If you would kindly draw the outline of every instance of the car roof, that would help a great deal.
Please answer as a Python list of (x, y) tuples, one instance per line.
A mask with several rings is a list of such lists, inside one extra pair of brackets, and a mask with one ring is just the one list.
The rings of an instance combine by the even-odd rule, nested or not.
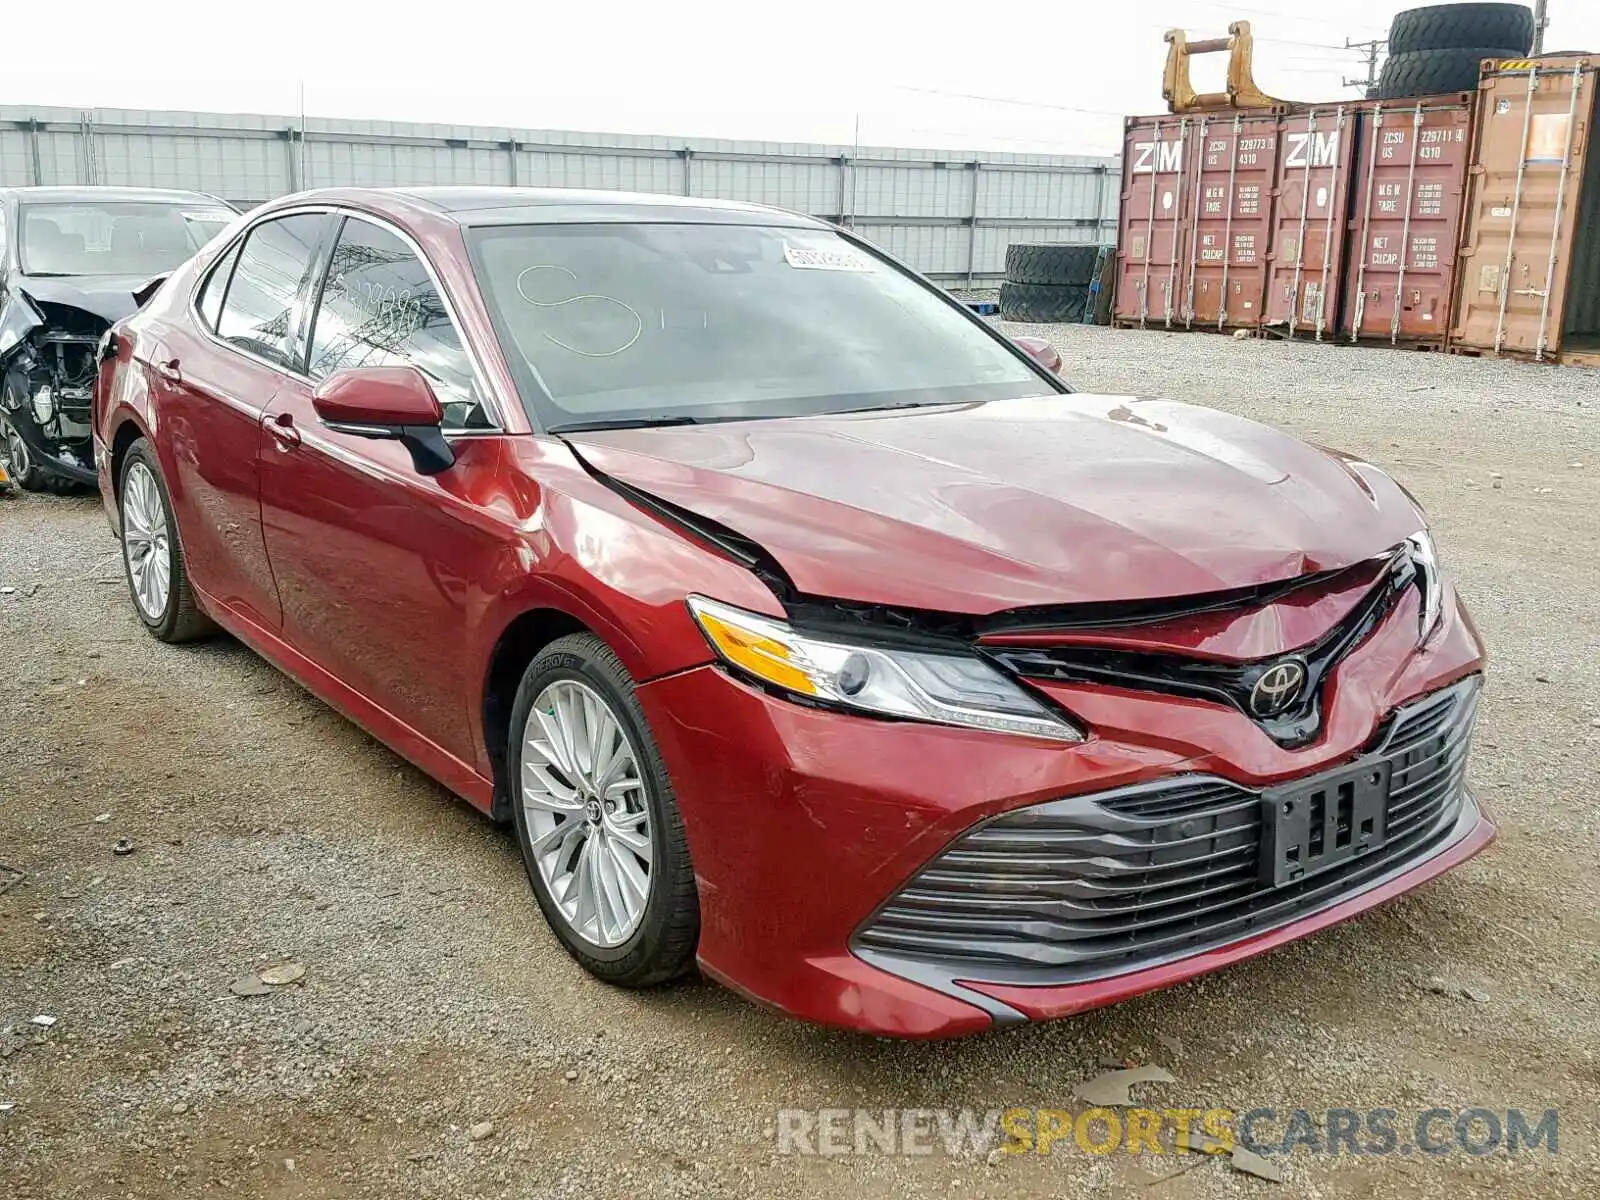
[(151, 202), (194, 203), (198, 201), (216, 205), (226, 204), (215, 196), (185, 190), (132, 187), (93, 186), (27, 186), (2, 189), (0, 193), (11, 196), (21, 202), (46, 202), (63, 203), (104, 201), (123, 202)]
[[(815, 218), (776, 208), (742, 202), (659, 194), (586, 189), (440, 185), (391, 188), (338, 189), (324, 194), (329, 200), (387, 200), (445, 216), (460, 225), (585, 223), (590, 222), (671, 222), (825, 226)], [(305, 193), (298, 200), (317, 200), (318, 193)]]

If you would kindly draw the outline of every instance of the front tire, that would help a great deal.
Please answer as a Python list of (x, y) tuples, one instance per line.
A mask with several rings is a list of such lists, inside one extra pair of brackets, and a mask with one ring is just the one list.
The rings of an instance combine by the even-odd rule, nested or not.
[(0, 410), (0, 453), (6, 460), (7, 473), (19, 489), (37, 493), (49, 487), (49, 477), (34, 461), (30, 450), (10, 417)]
[(194, 599), (171, 502), (154, 450), (148, 441), (140, 438), (127, 452), (118, 482), (119, 513), (125, 572), (135, 610), (149, 632), (164, 643), (181, 643), (204, 638), (216, 630)]
[(700, 930), (698, 899), (681, 817), (669, 780), (626, 669), (601, 639), (584, 633), (560, 638), (545, 648), (526, 669), (514, 702), (507, 752), (515, 830), (534, 895), (550, 926), (575, 960), (596, 977), (621, 986), (644, 987), (674, 979), (691, 968)]

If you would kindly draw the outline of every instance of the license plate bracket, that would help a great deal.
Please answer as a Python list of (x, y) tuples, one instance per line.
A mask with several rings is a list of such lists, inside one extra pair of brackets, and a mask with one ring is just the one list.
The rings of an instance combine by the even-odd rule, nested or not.
[(1393, 765), (1385, 760), (1375, 759), (1266, 790), (1262, 795), (1262, 880), (1277, 888), (1294, 883), (1379, 849), (1386, 841), (1386, 816)]

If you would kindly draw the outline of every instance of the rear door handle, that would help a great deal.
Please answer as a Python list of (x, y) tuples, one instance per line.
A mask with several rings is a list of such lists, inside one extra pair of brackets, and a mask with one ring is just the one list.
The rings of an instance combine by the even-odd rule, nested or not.
[(275, 441), (280, 452), (287, 453), (301, 444), (301, 434), (294, 425), (292, 415), (284, 413), (265, 421), (265, 430)]
[(155, 363), (155, 371), (164, 379), (173, 383), (181, 383), (182, 377), (179, 360), (175, 358), (162, 362)]

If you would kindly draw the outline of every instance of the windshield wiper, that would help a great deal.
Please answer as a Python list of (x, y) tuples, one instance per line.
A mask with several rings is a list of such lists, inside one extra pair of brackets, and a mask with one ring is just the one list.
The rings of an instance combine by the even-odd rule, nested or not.
[(626, 418), (606, 419), (566, 423), (548, 427), (547, 433), (554, 434), (700, 424), (713, 422), (719, 418), (706, 418), (687, 415), (657, 415)]

